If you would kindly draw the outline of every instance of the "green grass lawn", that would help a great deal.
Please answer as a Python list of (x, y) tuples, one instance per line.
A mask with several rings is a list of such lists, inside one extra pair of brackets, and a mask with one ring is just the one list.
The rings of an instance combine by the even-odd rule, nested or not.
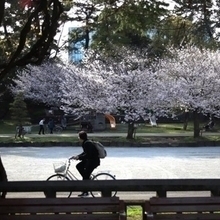
[[(149, 124), (144, 123), (140, 124), (138, 124), (137, 131), (139, 133), (179, 133), (192, 132), (193, 130), (193, 126), (192, 122), (189, 122), (188, 126), (186, 131), (183, 130), (183, 123), (159, 123), (157, 127), (153, 127)], [(13, 133), (15, 132), (15, 126), (12, 121), (2, 121), (4, 120), (0, 121), (0, 134), (4, 134)], [(107, 123), (107, 128), (102, 132), (119, 133), (126, 133), (128, 128), (127, 124), (117, 124), (116, 128), (114, 129), (110, 129)], [(67, 133), (74, 132), (79, 129), (79, 125), (75, 125), (77, 126), (67, 127), (67, 130), (63, 131), (63, 133)], [(39, 128), (37, 124), (33, 125), (32, 126), (32, 131), (33, 133), (37, 133)], [(219, 131), (220, 127), (216, 125), (214, 130)]]
[(1, 120), (0, 123), (0, 134), (4, 134), (13, 133), (15, 132), (15, 124), (14, 126), (13, 122), (9, 121), (5, 121)]
[[(160, 142), (179, 143), (177, 142), (185, 143), (201, 141), (220, 141), (219, 136), (203, 136), (196, 139), (195, 140), (192, 136), (182, 137), (145, 137), (141, 136), (141, 132), (142, 133), (174, 134), (180, 133), (193, 132), (193, 124), (189, 123), (186, 131), (183, 130), (183, 123), (171, 123), (167, 124), (163, 123), (159, 123), (157, 127), (153, 127), (148, 124), (138, 124), (137, 130), (138, 136), (137, 134), (135, 140), (128, 140), (124, 137), (116, 137), (112, 138), (108, 137), (98, 137), (99, 141), (119, 142), (124, 142), (129, 143), (134, 142), (139, 143), (156, 142)], [(54, 143), (61, 142), (67, 142), (69, 143), (78, 142), (77, 137), (65, 137), (53, 135), (49, 136), (43, 136), (43, 135), (35, 137), (31, 137), (26, 134), (24, 139), (19, 138), (15, 140), (14, 136), (15, 132), (15, 125), (10, 121), (0, 121), (0, 134), (11, 134), (11, 137), (1, 137), (0, 140), (1, 143), (7, 143), (28, 142), (32, 143), (39, 142), (43, 143), (48, 142)], [(107, 125), (107, 129), (101, 132), (118, 133), (127, 133), (127, 124), (117, 124), (116, 129), (110, 129)], [(72, 127), (68, 127), (66, 130), (62, 131), (62, 134), (68, 133), (77, 133), (77, 129), (78, 127), (74, 126)], [(37, 134), (39, 127), (38, 125), (32, 125), (32, 134)], [(219, 127), (215, 127), (215, 131), (220, 131)]]
[(138, 220), (143, 219), (142, 214), (142, 208), (139, 206), (129, 206), (127, 209), (127, 220)]
[(173, 123), (167, 124), (161, 123), (160, 125), (159, 123), (157, 127), (152, 127), (151, 125), (141, 124), (138, 126), (137, 131), (137, 132), (144, 133), (183, 133), (191, 131), (193, 131), (193, 128), (192, 123), (189, 123), (188, 127), (186, 131), (183, 130), (183, 124), (181, 123)]

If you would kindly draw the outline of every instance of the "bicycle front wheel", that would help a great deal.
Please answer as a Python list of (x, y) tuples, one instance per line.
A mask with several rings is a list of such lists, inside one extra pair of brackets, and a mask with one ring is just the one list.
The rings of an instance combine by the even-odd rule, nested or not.
[[(70, 181), (70, 179), (62, 174), (55, 174), (51, 176), (46, 180), (49, 181)], [(69, 198), (71, 196), (72, 192), (56, 192), (56, 193), (55, 197), (60, 198)], [(45, 192), (46, 198), (47, 196)]]
[(54, 131), (56, 133), (61, 133), (63, 129), (61, 129), (63, 128), (59, 126), (55, 126)]
[[(92, 180), (115, 180), (115, 177), (112, 175), (108, 173), (100, 173), (98, 174), (94, 176), (93, 176)], [(102, 197), (102, 192), (100, 191), (94, 191), (92, 192), (92, 191), (90, 192), (93, 197)], [(118, 191), (112, 191), (111, 193), (111, 197), (112, 197), (116, 196), (117, 192)]]

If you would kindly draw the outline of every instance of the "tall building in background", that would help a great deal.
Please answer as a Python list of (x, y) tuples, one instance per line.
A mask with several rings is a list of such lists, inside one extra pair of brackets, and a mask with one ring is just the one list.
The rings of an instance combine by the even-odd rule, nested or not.
[[(83, 40), (74, 43), (69, 41), (68, 58), (70, 63), (71, 62), (78, 63), (82, 61), (84, 54), (84, 46), (86, 42), (85, 43), (85, 39), (81, 39)], [(74, 29), (76, 30), (78, 28), (83, 29), (80, 27), (70, 27), (68, 32), (68, 36), (70, 36), (70, 34)], [(93, 33), (91, 32), (89, 35), (89, 45), (91, 44), (92, 38)]]

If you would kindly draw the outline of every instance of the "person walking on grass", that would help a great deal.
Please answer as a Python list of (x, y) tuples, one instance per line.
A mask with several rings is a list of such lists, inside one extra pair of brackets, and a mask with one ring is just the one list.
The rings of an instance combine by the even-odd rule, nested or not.
[[(94, 144), (88, 139), (87, 134), (85, 131), (80, 131), (78, 135), (79, 140), (82, 144), (83, 152), (80, 154), (76, 156), (73, 156), (68, 159), (72, 159), (79, 160), (81, 161), (75, 166), (82, 177), (83, 180), (89, 180), (92, 173), (94, 169), (98, 167), (100, 164), (100, 160), (98, 151)], [(85, 191), (78, 195), (80, 197), (84, 197), (89, 196), (89, 195), (88, 191)]]
[(48, 127), (51, 135), (52, 134), (53, 134), (54, 127), (55, 127), (54, 121), (51, 117), (48, 123)]
[(44, 117), (41, 121), (40, 119), (39, 126), (39, 134), (38, 132), (39, 136), (42, 132), (43, 136), (45, 134), (44, 131), (44, 125), (45, 119)]

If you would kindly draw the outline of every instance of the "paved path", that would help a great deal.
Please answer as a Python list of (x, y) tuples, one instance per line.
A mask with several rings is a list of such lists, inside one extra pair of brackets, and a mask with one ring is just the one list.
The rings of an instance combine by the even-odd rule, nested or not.
[[(101, 160), (101, 165), (95, 171), (95, 173), (103, 171), (108, 172), (116, 176), (117, 179), (158, 179), (199, 178), (209, 179), (210, 178), (219, 178), (220, 174), (220, 147), (198, 147), (194, 148), (190, 147), (186, 147), (172, 148), (173, 147), (161, 148), (160, 147), (146, 148), (112, 147), (107, 149), (108, 155), (105, 159)], [(0, 148), (1, 157), (10, 181), (14, 181), (45, 180), (54, 173), (53, 163), (62, 162), (72, 155), (76, 155), (82, 151), (82, 147), (76, 147), (72, 146), (72, 147), (18, 147), (4, 147)], [(119, 194), (122, 199), (146, 199), (156, 194), (149, 192), (144, 193), (128, 192), (120, 192)], [(198, 195), (208, 195), (203, 192), (179, 192), (177, 195), (185, 195), (189, 193), (191, 196)], [(80, 180), (81, 178), (75, 168), (76, 162), (78, 161), (72, 161), (71, 170)], [(174, 191), (168, 194), (170, 195), (174, 195)], [(10, 193), (10, 197), (15, 195), (13, 194)]]

